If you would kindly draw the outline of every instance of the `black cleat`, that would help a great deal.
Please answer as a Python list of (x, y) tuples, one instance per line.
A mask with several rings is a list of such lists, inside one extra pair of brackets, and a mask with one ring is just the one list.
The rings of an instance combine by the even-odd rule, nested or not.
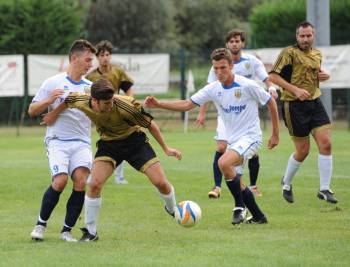
[(293, 193), (292, 189), (292, 185), (285, 185), (283, 181), (283, 176), (281, 181), (282, 189), (282, 195), (285, 200), (290, 203), (293, 203), (294, 201)]
[(268, 223), (267, 219), (264, 215), (263, 217), (259, 219), (255, 219), (255, 218), (251, 216), (252, 217), (247, 218), (246, 223), (249, 224), (264, 224)]
[(80, 229), (83, 233), (82, 237), (80, 238), (79, 242), (84, 242), (97, 241), (99, 238), (96, 232), (96, 235), (94, 235), (90, 234), (87, 228), (80, 228)]
[(172, 213), (169, 211), (168, 210), (165, 205), (164, 207), (166, 211), (170, 216), (175, 217), (175, 212), (172, 212)]
[(232, 224), (238, 224), (242, 223), (245, 219), (246, 215), (246, 209), (242, 207), (237, 207), (233, 209), (233, 213)]
[(317, 197), (322, 200), (325, 200), (330, 203), (335, 204), (339, 201), (335, 198), (334, 198), (333, 194), (335, 194), (330, 190), (321, 190), (317, 193)]

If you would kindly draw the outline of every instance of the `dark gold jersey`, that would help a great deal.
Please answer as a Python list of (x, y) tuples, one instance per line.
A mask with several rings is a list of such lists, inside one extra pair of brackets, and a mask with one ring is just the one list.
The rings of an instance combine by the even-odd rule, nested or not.
[[(307, 90), (311, 95), (309, 99), (310, 100), (318, 98), (321, 94), (319, 87), (318, 73), (320, 69), (321, 65), (322, 56), (320, 51), (314, 48), (307, 52), (300, 49), (297, 45), (293, 45), (283, 49), (276, 61), (271, 71), (280, 75), (283, 79), (292, 84), (300, 88)], [(297, 100), (296, 96), (290, 92), (284, 89), (282, 93), (281, 99), (287, 101)]]
[(98, 68), (94, 70), (86, 76), (87, 79), (93, 82), (94, 82), (103, 78), (108, 80), (112, 83), (115, 93), (119, 94), (121, 89), (125, 92), (127, 92), (129, 88), (133, 85), (134, 81), (130, 77), (123, 69), (118, 66), (114, 65), (111, 65), (110, 71), (107, 73), (102, 73)]
[(76, 108), (85, 113), (96, 126), (96, 128), (102, 140), (121, 140), (126, 138), (136, 131), (140, 131), (140, 127), (149, 128), (153, 117), (144, 111), (140, 103), (136, 102), (134, 98), (128, 96), (114, 95), (113, 104), (113, 109), (109, 112), (104, 112), (100, 113), (93, 110), (91, 104), (91, 96), (86, 94), (72, 93), (65, 99), (65, 102), (69, 108)]

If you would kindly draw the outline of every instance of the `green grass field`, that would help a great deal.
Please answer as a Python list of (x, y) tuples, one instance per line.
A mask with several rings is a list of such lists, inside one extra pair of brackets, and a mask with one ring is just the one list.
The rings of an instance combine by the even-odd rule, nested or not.
[[(339, 201), (336, 206), (325, 203), (316, 198), (319, 182), (317, 167), (317, 152), (313, 143), (311, 152), (294, 181), (295, 203), (290, 205), (281, 198), (280, 179), (284, 171), (286, 162), (293, 148), (287, 133), (282, 129), (280, 146), (270, 152), (264, 147), (260, 153), (261, 167), (259, 185), (264, 196), (256, 199), (269, 219), (268, 225), (231, 225), (232, 197), (224, 185), (221, 199), (215, 200), (207, 199), (207, 193), (212, 185), (211, 171), (212, 160), (215, 144), (213, 138), (214, 130), (190, 129), (189, 133), (183, 134), (180, 127), (168, 127), (164, 134), (169, 145), (180, 149), (183, 153), (183, 160), (179, 162), (172, 158), (167, 158), (153, 142), (169, 179), (175, 187), (178, 201), (188, 199), (195, 201), (202, 207), (202, 219), (198, 225), (193, 228), (187, 229), (177, 225), (173, 219), (165, 213), (160, 197), (144, 176), (127, 166), (126, 173), (129, 185), (114, 185), (112, 177), (103, 190), (103, 202), (98, 224), (99, 241), (92, 243), (65, 243), (59, 239), (59, 233), (64, 219), (65, 203), (70, 193), (71, 183), (66, 189), (49, 222), (44, 242), (35, 242), (30, 239), (29, 235), (36, 221), (42, 196), (50, 181), (43, 140), (44, 128), (22, 128), (18, 138), (15, 129), (0, 128), (0, 191), (1, 195), (0, 208), (0, 266), (192, 266), (349, 266), (350, 258), (350, 209), (349, 192), (350, 152), (349, 131), (342, 129), (334, 129), (333, 136), (334, 173), (332, 187)], [(84, 224), (81, 218), (72, 232), (76, 237), (80, 237), (79, 227)], [(265, 144), (269, 133), (265, 132)]]

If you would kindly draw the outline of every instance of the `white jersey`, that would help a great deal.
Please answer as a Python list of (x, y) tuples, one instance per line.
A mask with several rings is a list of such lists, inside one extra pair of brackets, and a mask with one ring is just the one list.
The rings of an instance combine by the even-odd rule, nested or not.
[[(46, 136), (46, 140), (51, 139), (56, 139), (64, 141), (70, 141), (79, 140), (90, 144), (91, 134), (91, 121), (85, 114), (77, 109), (67, 109), (60, 113), (58, 119), (53, 125), (47, 127)], [(70, 79), (66, 73), (61, 73), (45, 80), (33, 99), (32, 102), (38, 102), (46, 99), (50, 97), (52, 91), (56, 89), (62, 89), (65, 91), (63, 95), (55, 100), (56, 101), (49, 106), (49, 111), (56, 108), (67, 97), (70, 92), (75, 92), (84, 93), (89, 90), (92, 83), (89, 80), (82, 78), (80, 82), (76, 82)]]
[[(234, 61), (234, 66), (232, 70), (233, 73), (236, 74), (243, 76), (249, 79), (258, 79), (258, 80), (263, 82), (267, 79), (268, 75), (265, 68), (263, 64), (259, 59), (252, 55), (248, 54), (242, 53), (239, 61), (235, 62)], [(207, 80), (208, 84), (217, 80), (213, 67), (211, 67)]]
[(198, 105), (201, 105), (209, 101), (213, 101), (224, 124), (228, 143), (231, 144), (235, 142), (244, 136), (252, 136), (259, 140), (262, 140), (262, 135), (258, 113), (258, 105), (265, 105), (270, 101), (271, 97), (266, 91), (255, 82), (239, 75), (235, 75), (235, 79), (232, 85), (227, 87), (222, 85), (219, 81), (216, 81), (207, 85), (192, 96), (191, 97), (191, 101)]

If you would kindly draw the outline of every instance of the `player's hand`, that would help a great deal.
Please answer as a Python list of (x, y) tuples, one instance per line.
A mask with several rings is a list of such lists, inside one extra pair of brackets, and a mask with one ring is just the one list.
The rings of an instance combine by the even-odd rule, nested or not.
[(166, 155), (169, 156), (174, 156), (177, 160), (181, 160), (182, 158), (182, 153), (178, 150), (171, 148), (167, 148), (165, 151)]
[(204, 115), (200, 113), (199, 113), (195, 122), (195, 124), (196, 126), (205, 125), (205, 115)]
[(307, 99), (311, 96), (309, 92), (307, 90), (300, 88), (298, 88), (295, 93), (295, 95), (299, 100), (303, 101)]
[(55, 114), (52, 112), (48, 112), (50, 113), (43, 114), (42, 117), (42, 123), (41, 121), (40, 125), (45, 125), (50, 126), (54, 124), (58, 117), (59, 116)]
[(147, 96), (144, 102), (144, 105), (149, 108), (157, 108), (159, 106), (159, 102), (156, 98), (152, 96), (148, 96), (148, 98)]
[(50, 96), (49, 98), (49, 102), (50, 104), (54, 103), (54, 102), (56, 99), (64, 94), (64, 90), (60, 89), (56, 89), (52, 91)]
[(276, 90), (269, 90), (270, 95), (276, 100), (278, 98), (278, 94)]
[(324, 71), (325, 70), (320, 69), (318, 73), (318, 80), (322, 82), (328, 80), (330, 76), (329, 74)]
[(275, 134), (271, 135), (271, 136), (268, 142), (268, 149), (272, 149), (278, 145), (279, 143), (279, 136), (277, 135), (273, 135)]

